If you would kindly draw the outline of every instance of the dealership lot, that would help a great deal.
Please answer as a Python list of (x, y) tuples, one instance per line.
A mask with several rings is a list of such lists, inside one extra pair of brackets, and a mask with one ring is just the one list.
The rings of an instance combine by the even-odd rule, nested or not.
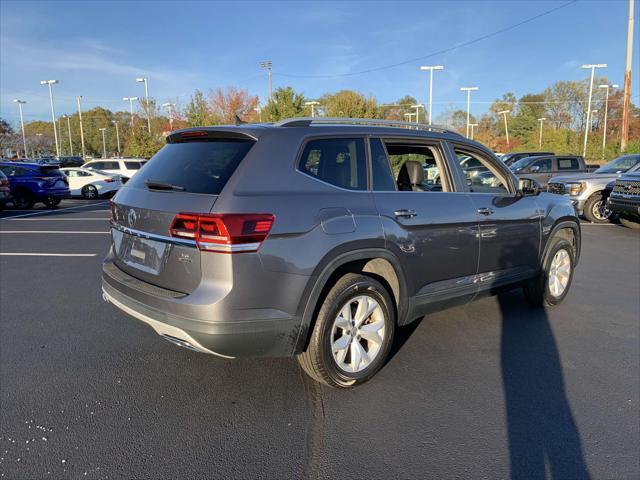
[(181, 349), (162, 340), (152, 330), (101, 301), (99, 265), (109, 245), (108, 201), (64, 201), (57, 210), (6, 211), (0, 214), (0, 472), (3, 478), (503, 478), (512, 473), (533, 479), (552, 471), (554, 478), (636, 478), (640, 475), (638, 414), (640, 395), (640, 233), (618, 226), (583, 225), (582, 257), (568, 298), (560, 307), (546, 312), (525, 307), (519, 292), (483, 300), (429, 316), (400, 331), (394, 355), (387, 366), (369, 383), (348, 392), (319, 387), (302, 374), (293, 359), (247, 359), (230, 361)]

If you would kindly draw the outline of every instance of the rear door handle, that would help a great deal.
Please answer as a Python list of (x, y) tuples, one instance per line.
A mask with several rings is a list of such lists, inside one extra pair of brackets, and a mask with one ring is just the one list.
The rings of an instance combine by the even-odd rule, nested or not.
[(493, 209), (485, 207), (481, 208), (478, 208), (477, 211), (478, 214), (486, 216), (491, 215), (494, 213)]
[(417, 214), (415, 210), (409, 209), (402, 209), (394, 211), (394, 215), (397, 217), (404, 218), (412, 218), (416, 216), (417, 216)]

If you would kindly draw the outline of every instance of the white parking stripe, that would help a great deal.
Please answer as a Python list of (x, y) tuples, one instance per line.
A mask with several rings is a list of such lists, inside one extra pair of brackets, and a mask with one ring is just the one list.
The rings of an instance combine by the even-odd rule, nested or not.
[(0, 256), (42, 256), (65, 257), (94, 257), (98, 254), (74, 254), (52, 253), (8, 253), (0, 252)]
[[(95, 203), (88, 204), (75, 206), (52, 210), (46, 210), (19, 215), (9, 216), (11, 217), (5, 217), (0, 220), (8, 220), (8, 219), (24, 217), (38, 215), (56, 213), (73, 209), (92, 207), (100, 205), (108, 204), (110, 202), (99, 202)], [(93, 210), (96, 211), (105, 211), (103, 210)]]
[(0, 234), (30, 234), (28, 233), (35, 234), (107, 234), (111, 233), (107, 231), (53, 231), (47, 230), (35, 231), (31, 230), (23, 231), (4, 231), (0, 230)]

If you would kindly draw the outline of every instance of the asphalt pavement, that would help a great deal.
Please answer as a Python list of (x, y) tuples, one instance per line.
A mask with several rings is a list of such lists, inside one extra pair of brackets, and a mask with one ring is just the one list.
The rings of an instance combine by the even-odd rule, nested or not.
[(227, 360), (182, 349), (162, 340), (150, 328), (101, 301), (100, 264), (109, 244), (108, 202), (64, 201), (57, 210), (6, 211), (0, 214), (0, 477), (13, 479), (74, 478), (358, 479), (499, 478), (635, 479), (640, 477), (640, 233), (618, 226), (583, 225), (583, 251), (570, 294), (562, 305), (546, 311), (525, 306), (521, 293), (509, 293), (428, 316), (400, 331), (391, 360), (371, 382), (352, 390), (340, 391), (320, 386), (306, 378), (293, 359), (259, 359)]

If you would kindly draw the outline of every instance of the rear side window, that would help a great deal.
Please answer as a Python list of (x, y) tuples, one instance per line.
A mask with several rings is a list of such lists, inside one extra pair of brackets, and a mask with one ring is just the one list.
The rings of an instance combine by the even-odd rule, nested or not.
[(133, 162), (125, 161), (125, 168), (131, 170), (138, 170), (141, 168), (142, 164), (141, 162)]
[(145, 181), (150, 181), (168, 184), (184, 188), (185, 192), (204, 194), (219, 194), (237, 167), (254, 143), (253, 141), (243, 140), (224, 139), (211, 141), (178, 143), (165, 145), (139, 172), (128, 181), (127, 186), (137, 188), (146, 188)]
[(33, 173), (33, 172), (28, 169), (22, 168), (23, 167), (9, 166), (2, 166), (1, 168), (7, 177), (14, 176), (29, 175)]
[(367, 190), (366, 164), (364, 144), (363, 138), (333, 138), (331, 139), (321, 139), (309, 141), (305, 147), (298, 166), (300, 171), (332, 185), (351, 190)]
[(558, 161), (558, 169), (561, 170), (575, 170), (579, 169), (579, 163), (577, 158), (559, 158)]

